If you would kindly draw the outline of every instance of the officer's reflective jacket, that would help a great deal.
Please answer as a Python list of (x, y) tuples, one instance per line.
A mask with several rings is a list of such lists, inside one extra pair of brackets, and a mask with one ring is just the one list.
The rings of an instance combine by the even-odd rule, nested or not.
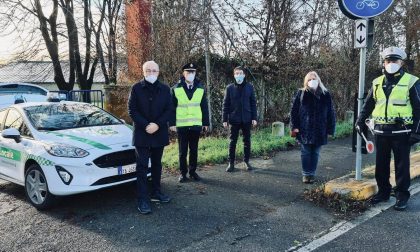
[(385, 75), (379, 77), (374, 80), (363, 107), (358, 119), (363, 121), (372, 114), (372, 117), (375, 121), (375, 134), (390, 135), (397, 134), (399, 132), (407, 133), (403, 131), (410, 128), (413, 133), (420, 134), (420, 80), (416, 77), (401, 70), (393, 75), (385, 73)]
[(409, 125), (413, 124), (412, 107), (409, 98), (409, 89), (414, 85), (418, 78), (410, 74), (406, 73), (400, 78), (397, 84), (393, 87), (391, 92), (388, 97), (386, 96), (383, 88), (382, 87), (382, 83), (384, 83), (385, 75), (380, 76), (373, 81), (373, 98), (375, 99), (376, 103), (375, 107), (372, 113), (373, 118), (375, 123), (380, 124), (395, 124), (397, 117), (404, 121), (404, 124)]
[(197, 78), (194, 80), (193, 89), (188, 89), (184, 77), (181, 77), (180, 81), (172, 88), (172, 98), (174, 107), (174, 111), (169, 122), (169, 126), (176, 126), (178, 132), (183, 132), (191, 130), (197, 131), (201, 131), (203, 126), (209, 126), (209, 114), (207, 101), (206, 97), (206, 93), (203, 85)]
[(189, 99), (183, 87), (179, 87), (174, 89), (174, 93), (178, 101), (178, 105), (176, 108), (176, 126), (178, 127), (193, 126), (197, 125), (198, 126), (202, 126), (202, 113), (200, 105), (204, 94), (204, 88), (197, 88), (193, 94), (191, 99)]

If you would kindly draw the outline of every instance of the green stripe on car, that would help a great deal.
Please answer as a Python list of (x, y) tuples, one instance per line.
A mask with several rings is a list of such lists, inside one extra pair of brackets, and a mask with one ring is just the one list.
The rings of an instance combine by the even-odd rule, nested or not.
[(58, 133), (56, 132), (47, 132), (45, 133), (52, 134), (53, 134), (59, 137), (67, 138), (73, 140), (81, 142), (92, 146), (96, 148), (106, 150), (110, 150), (111, 148), (107, 146), (97, 142), (83, 138), (78, 137), (70, 135)]
[(31, 154), (23, 154), (25, 162), (30, 159), (34, 160), (35, 161), (40, 165), (49, 166), (53, 166), (55, 163), (45, 158)]

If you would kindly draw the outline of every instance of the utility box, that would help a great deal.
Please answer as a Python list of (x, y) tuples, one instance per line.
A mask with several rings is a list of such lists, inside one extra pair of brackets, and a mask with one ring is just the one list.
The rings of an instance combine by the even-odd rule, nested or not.
[(284, 123), (282, 122), (273, 122), (272, 125), (272, 135), (274, 136), (283, 137), (284, 135)]

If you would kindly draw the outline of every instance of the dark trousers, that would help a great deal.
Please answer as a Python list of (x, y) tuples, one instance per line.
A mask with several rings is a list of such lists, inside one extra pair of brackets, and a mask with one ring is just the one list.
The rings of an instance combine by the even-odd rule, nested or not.
[(160, 183), (162, 170), (162, 166), (161, 161), (164, 147), (149, 148), (147, 147), (140, 147), (136, 146), (136, 160), (137, 182), (137, 191), (139, 200), (149, 200), (149, 196), (147, 180), (147, 174), (149, 162), (149, 157), (151, 160), (151, 167), (152, 187), (153, 193), (160, 192)]
[(187, 160), (188, 148), (189, 150), (189, 174), (195, 173), (197, 168), (198, 148), (198, 144), (200, 135), (200, 131), (191, 130), (184, 131), (178, 132), (179, 157), (179, 167), (182, 175), (186, 175), (188, 171), (187, 166)]
[(407, 199), (411, 196), (408, 190), (410, 185), (410, 146), (408, 140), (410, 135), (406, 134), (400, 134), (392, 136), (386, 136), (376, 135), (376, 163), (375, 176), (378, 187), (378, 193), (388, 196), (390, 194), (392, 187), (389, 181), (390, 177), (390, 171), (391, 151), (393, 151), (394, 157), (396, 185), (395, 191), (398, 199)]
[(247, 162), (249, 161), (251, 150), (251, 138), (250, 140), (251, 134), (251, 123), (243, 123), (239, 124), (232, 124), (230, 128), (230, 136), (229, 153), (229, 157), (230, 163), (235, 163), (236, 146), (239, 134), (239, 131), (242, 130), (243, 139), (244, 147), (244, 161)]

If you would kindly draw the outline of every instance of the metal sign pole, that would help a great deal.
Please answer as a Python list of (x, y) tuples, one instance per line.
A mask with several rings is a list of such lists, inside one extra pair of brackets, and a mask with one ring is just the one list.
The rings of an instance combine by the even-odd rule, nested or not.
[[(368, 23), (368, 20), (383, 13), (392, 6), (394, 0), (368, 1), (342, 0), (337, 0), (339, 7), (343, 14), (354, 20), (360, 18), (356, 21), (355, 48), (360, 48), (360, 58), (359, 81), (358, 104), (358, 114), (359, 116), (363, 105), (365, 81), (366, 57), (367, 48), (372, 44), (373, 36), (373, 22)], [(361, 148), (362, 140), (361, 136), (357, 134), (356, 163), (356, 180), (361, 180), (362, 176), (361, 171), (362, 161)], [(369, 23), (372, 27), (368, 30)], [(367, 34), (369, 30), (371, 33)]]
[[(366, 47), (360, 49), (360, 61), (359, 78), (359, 82), (358, 103), (358, 114), (359, 116), (363, 105), (364, 97), (365, 78), (366, 60), (366, 51), (367, 51)], [(361, 149), (362, 139), (360, 135), (361, 134), (357, 134), (357, 141), (356, 162), (356, 174), (355, 179), (357, 180), (361, 180), (362, 178), (361, 170), (362, 160), (362, 156)]]

